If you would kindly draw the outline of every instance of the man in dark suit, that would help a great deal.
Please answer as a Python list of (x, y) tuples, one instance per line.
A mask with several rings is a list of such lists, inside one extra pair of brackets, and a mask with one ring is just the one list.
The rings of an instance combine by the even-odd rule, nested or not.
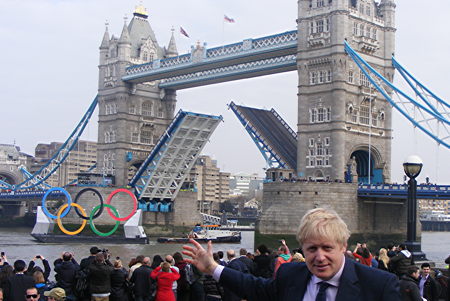
[(249, 274), (245, 274), (226, 267), (219, 266), (212, 258), (212, 244), (208, 243), (207, 251), (198, 243), (191, 240), (192, 246), (183, 246), (183, 253), (191, 257), (190, 262), (206, 273), (210, 274), (224, 286), (231, 290), (237, 295), (249, 300), (268, 301), (355, 301), (359, 300), (370, 301), (395, 301), (400, 300), (398, 281), (395, 275), (345, 259), (344, 254), (347, 248), (347, 241), (350, 235), (347, 226), (335, 211), (321, 208), (317, 208), (307, 212), (302, 218), (297, 237), (305, 256), (306, 263), (286, 263), (280, 267), (274, 279), (257, 278)]
[[(227, 267), (245, 274), (248, 274), (249, 272), (248, 268), (245, 263), (240, 260), (240, 258), (236, 258), (234, 250), (231, 249), (227, 251), (227, 255), (228, 261)], [(241, 299), (229, 289), (226, 287), (224, 287), (224, 295), (223, 300), (226, 301), (240, 301)]]
[(5, 296), (4, 300), (13, 301), (23, 301), (25, 296), (26, 290), (31, 287), (34, 287), (35, 283), (34, 282), (33, 277), (24, 274), (26, 270), (26, 263), (22, 260), (16, 260), (14, 263), (14, 267), (15, 275), (12, 276), (6, 281), (4, 294)]
[(245, 248), (241, 248), (239, 252), (240, 256), (238, 259), (243, 262), (246, 266), (250, 274), (255, 274), (255, 266), (254, 261), (247, 257), (247, 251)]

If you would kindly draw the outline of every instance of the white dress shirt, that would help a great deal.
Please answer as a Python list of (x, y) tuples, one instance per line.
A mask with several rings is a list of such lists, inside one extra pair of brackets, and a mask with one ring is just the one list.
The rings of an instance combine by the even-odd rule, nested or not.
[(343, 258), (342, 265), (338, 272), (329, 280), (325, 281), (313, 275), (312, 276), (309, 282), (304, 296), (302, 301), (315, 301), (317, 295), (319, 291), (320, 282), (326, 282), (330, 284), (326, 291), (326, 301), (335, 301), (341, 277), (345, 264), (345, 256), (342, 254)]

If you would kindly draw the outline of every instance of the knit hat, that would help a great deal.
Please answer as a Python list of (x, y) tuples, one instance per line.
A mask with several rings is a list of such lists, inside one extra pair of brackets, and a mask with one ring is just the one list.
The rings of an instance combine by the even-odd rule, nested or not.
[(53, 288), (52, 290), (44, 292), (44, 296), (49, 297), (51, 297), (59, 301), (60, 300), (64, 300), (66, 297), (65, 290), (61, 288)]

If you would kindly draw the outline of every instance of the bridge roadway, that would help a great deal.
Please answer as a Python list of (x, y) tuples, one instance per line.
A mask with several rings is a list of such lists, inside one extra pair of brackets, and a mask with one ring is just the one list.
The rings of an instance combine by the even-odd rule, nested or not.
[[(360, 184), (358, 188), (358, 197), (371, 198), (398, 199), (407, 199), (407, 194), (408, 186), (405, 184)], [(450, 200), (450, 185), (437, 185), (421, 184), (417, 186), (417, 199), (439, 199)]]
[(127, 67), (126, 75), (122, 77), (123, 82), (138, 83), (159, 81), (159, 88), (168, 88), (177, 90), (216, 83), (277, 73), (297, 70), (296, 62), (297, 46), (297, 30), (286, 32), (254, 39), (247, 39), (240, 42), (208, 49), (199, 45), (192, 47), (192, 52), (175, 57), (157, 60), (144, 64)]

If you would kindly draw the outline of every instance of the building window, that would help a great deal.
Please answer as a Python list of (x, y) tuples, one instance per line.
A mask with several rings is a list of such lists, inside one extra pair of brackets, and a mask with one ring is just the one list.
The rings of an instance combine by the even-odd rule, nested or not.
[(309, 111), (311, 115), (310, 114), (310, 119), (311, 123), (315, 123), (317, 120), (317, 109), (312, 109)]
[(324, 142), (325, 146), (329, 146), (330, 144), (330, 137), (325, 137)]
[(368, 6), (366, 6), (366, 14), (369, 16), (371, 16), (371, 8), (368, 4)]
[(136, 114), (136, 106), (134, 105), (129, 105), (129, 114)]
[(141, 134), (140, 137), (141, 143), (146, 144), (152, 144), (152, 131), (147, 129), (145, 127), (141, 130)]
[(364, 4), (361, 3), (359, 7), (359, 9), (360, 13), (364, 13)]
[(352, 70), (351, 69), (348, 73), (348, 81), (349, 83), (353, 83), (354, 81), (354, 74)]
[(324, 162), (325, 162), (325, 166), (329, 166), (330, 165), (329, 158), (327, 157), (325, 157)]
[(110, 113), (110, 108), (109, 104), (106, 104), (105, 107), (105, 115), (109, 115)]
[(359, 23), (355, 22), (353, 24), (353, 34), (356, 36), (358, 36), (358, 24)]
[(316, 161), (316, 165), (319, 166), (323, 166), (323, 162), (322, 158), (317, 158)]
[(143, 53), (143, 61), (147, 61), (148, 59), (148, 54), (145, 50)]
[(325, 82), (325, 71), (320, 71), (319, 74), (319, 80), (318, 82), (319, 84)]
[(117, 105), (118, 104), (114, 103), (112, 105), (112, 114), (116, 114), (117, 112)]
[(315, 72), (311, 72), (310, 75), (310, 84), (312, 85), (317, 84), (317, 72), (313, 71)]
[(324, 31), (324, 21), (322, 20), (318, 20), (316, 21), (317, 33), (320, 33)]
[(325, 19), (325, 31), (328, 32), (330, 31), (330, 19)]
[(134, 143), (138, 143), (139, 141), (139, 133), (137, 132), (133, 132), (131, 138), (131, 142)]
[(360, 72), (360, 83), (361, 85), (366, 87), (370, 87), (370, 82), (367, 76), (361, 71)]
[(315, 154), (314, 149), (309, 149), (309, 154), (310, 156), (314, 156)]
[(366, 28), (365, 37), (370, 38), (371, 36), (371, 27), (370, 26), (366, 26)]
[(317, 7), (323, 7), (324, 5), (324, 0), (317, 0)]
[(153, 110), (153, 107), (152, 102), (148, 101), (147, 101), (143, 103), (142, 104), (142, 109), (141, 111), (143, 116), (147, 116), (148, 117), (153, 115), (152, 108)]
[(377, 40), (377, 30), (378, 29), (374, 28), (372, 30), (372, 38), (373, 40)]
[(310, 138), (309, 141), (309, 145), (310, 147), (314, 147), (314, 138)]
[(331, 70), (327, 70), (327, 82), (331, 82), (332, 80), (332, 74)]
[(314, 34), (314, 28), (315, 30), (314, 26), (314, 22), (310, 22), (309, 25), (309, 30), (310, 34)]
[(322, 143), (317, 143), (316, 146), (316, 154), (319, 156), (323, 156), (323, 147)]
[(310, 158), (309, 161), (309, 166), (311, 167), (315, 166), (315, 158)]
[(360, 24), (359, 36), (364, 36), (365, 28), (364, 24)]
[(370, 104), (367, 102), (365, 102), (361, 104), (360, 109), (359, 122), (362, 124), (369, 125), (370, 113), (370, 108), (368, 104)]
[(326, 121), (331, 121), (331, 108), (327, 108), (326, 111)]
[(324, 120), (324, 109), (322, 108), (318, 108), (317, 121), (319, 122), (323, 122)]

